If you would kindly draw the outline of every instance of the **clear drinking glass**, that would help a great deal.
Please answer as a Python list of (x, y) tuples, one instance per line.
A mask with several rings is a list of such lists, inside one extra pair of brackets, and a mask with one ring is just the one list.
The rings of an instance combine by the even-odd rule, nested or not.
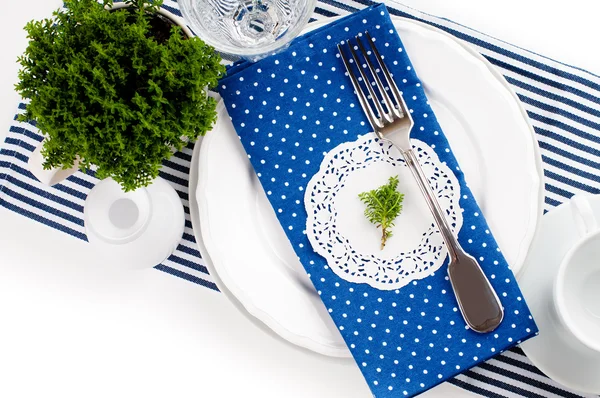
[(184, 18), (193, 31), (203, 40), (221, 52), (242, 57), (251, 61), (255, 61), (286, 47), (292, 39), (300, 33), (308, 21), (314, 9), (317, 0), (178, 0)]

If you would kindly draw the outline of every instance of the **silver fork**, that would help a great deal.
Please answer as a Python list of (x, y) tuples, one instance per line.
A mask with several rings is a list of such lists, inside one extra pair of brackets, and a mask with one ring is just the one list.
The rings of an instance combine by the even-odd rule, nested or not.
[[(414, 123), (401, 94), (373, 41), (372, 37), (366, 31), (366, 35), (371, 51), (367, 51), (359, 35), (355, 37), (358, 46), (352, 46), (348, 40), (345, 46), (349, 48), (353, 60), (367, 89), (367, 94), (363, 89), (342, 46), (338, 44), (338, 49), (362, 108), (365, 113), (377, 136), (381, 139), (391, 143), (399, 149), (418, 184), (424, 196), (445, 243), (450, 257), (448, 272), (451, 283), (463, 317), (472, 330), (482, 333), (491, 332), (503, 321), (504, 310), (496, 293), (476, 260), (462, 249), (452, 231), (420, 165), (410, 143), (410, 133)], [(372, 52), (387, 83), (387, 91), (375, 66), (369, 56)], [(359, 62), (356, 50), (360, 51), (366, 63)], [(369, 70), (372, 80), (368, 79), (365, 69)], [(388, 89), (393, 98), (388, 94)]]

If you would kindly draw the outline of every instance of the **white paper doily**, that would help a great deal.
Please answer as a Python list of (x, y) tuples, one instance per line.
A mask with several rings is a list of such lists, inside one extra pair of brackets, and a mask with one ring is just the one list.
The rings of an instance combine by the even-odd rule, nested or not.
[[(412, 281), (425, 278), (441, 267), (447, 255), (447, 249), (428, 209), (425, 200), (399, 151), (388, 142), (379, 139), (373, 134), (367, 134), (355, 141), (342, 144), (333, 149), (324, 157), (319, 171), (310, 181), (306, 189), (305, 206), (308, 214), (306, 232), (313, 249), (327, 260), (328, 267), (342, 279), (355, 283), (364, 283), (381, 290), (399, 289)], [(442, 209), (446, 209), (446, 215), (455, 236), (463, 225), (462, 213), (459, 205), (460, 187), (458, 180), (446, 164), (441, 163), (435, 151), (422, 141), (411, 139), (413, 148)], [(380, 249), (380, 229), (367, 221), (363, 214), (364, 206), (358, 197), (358, 193), (378, 188), (394, 175), (398, 175), (400, 182), (398, 190), (404, 194), (403, 211), (397, 219), (393, 231), (394, 235), (388, 242), (384, 250)]]

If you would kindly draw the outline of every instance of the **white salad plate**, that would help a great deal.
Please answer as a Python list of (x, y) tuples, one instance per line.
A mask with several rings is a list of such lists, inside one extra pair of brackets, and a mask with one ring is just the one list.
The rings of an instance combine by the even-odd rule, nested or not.
[[(527, 268), (520, 279), (520, 286), (532, 314), (540, 331), (540, 335), (521, 344), (521, 348), (534, 365), (550, 378), (571, 389), (596, 395), (600, 393), (600, 352), (584, 345), (569, 328), (574, 328), (577, 324), (572, 316), (568, 326), (557, 311), (556, 301), (556, 284), (561, 275), (562, 262), (569, 258), (578, 245), (587, 238), (598, 235), (597, 222), (600, 218), (600, 195), (584, 194), (549, 211), (540, 222), (539, 231), (536, 235), (526, 259)], [(597, 293), (599, 278), (590, 278), (575, 290), (574, 295), (584, 297), (594, 289)], [(598, 311), (591, 312), (585, 304), (598, 308), (597, 302), (579, 303), (569, 310), (574, 317), (580, 308), (591, 313), (586, 316), (598, 319)], [(582, 233), (582, 225), (591, 221), (596, 224), (593, 231)], [(578, 209), (574, 200), (587, 202), (587, 214)], [(586, 331), (593, 333), (594, 327), (586, 324)], [(598, 262), (598, 257), (592, 257), (589, 262)], [(579, 219), (584, 216), (588, 221)]]
[[(195, 147), (190, 178), (190, 203), (193, 227), (207, 267), (219, 288), (238, 308), (258, 325), (266, 327), (293, 344), (327, 356), (350, 357), (350, 353), (324, 306), (313, 288), (277, 219), (231, 123), (224, 105), (220, 102), (217, 109), (218, 119), (214, 127)], [(503, 77), (478, 53), (441, 30), (403, 18), (394, 18), (394, 23), (417, 71), (430, 102), (492, 231), (514, 273), (520, 272), (541, 215), (544, 193), (542, 164), (533, 130), (519, 101)]]

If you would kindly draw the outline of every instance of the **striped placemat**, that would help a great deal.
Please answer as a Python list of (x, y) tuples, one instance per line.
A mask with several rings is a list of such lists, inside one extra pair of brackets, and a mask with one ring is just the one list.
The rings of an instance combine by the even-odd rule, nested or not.
[[(535, 129), (541, 150), (546, 180), (545, 211), (549, 210), (579, 192), (600, 193), (600, 78), (583, 70), (560, 63), (500, 41), (450, 21), (422, 13), (391, 0), (386, 0), (391, 14), (418, 20), (439, 28), (472, 45), (503, 73), (523, 103)], [(97, 181), (93, 173), (78, 173), (70, 177), (63, 183), (50, 188), (39, 183), (27, 169), (28, 156), (43, 139), (33, 124), (18, 122), (16, 118), (0, 151), (0, 205), (6, 208), (82, 240), (86, 240), (83, 218), (83, 206), (87, 194)], [(568, 390), (549, 379), (529, 362), (520, 349), (516, 348), (458, 376), (450, 383), (486, 397), (520, 397), (541, 398), (586, 396)], [(174, 254), (155, 268), (207, 288), (218, 290), (204, 265), (196, 245), (189, 213), (188, 178), (193, 146), (191, 145), (164, 162), (161, 174), (177, 191), (185, 207), (186, 223), (183, 239)], [(373, 4), (367, 0), (320, 0), (313, 16), (313, 21), (346, 14)], [(180, 15), (176, 1), (165, 0), (164, 7)], [(23, 112), (25, 104), (19, 104), (18, 113)]]

